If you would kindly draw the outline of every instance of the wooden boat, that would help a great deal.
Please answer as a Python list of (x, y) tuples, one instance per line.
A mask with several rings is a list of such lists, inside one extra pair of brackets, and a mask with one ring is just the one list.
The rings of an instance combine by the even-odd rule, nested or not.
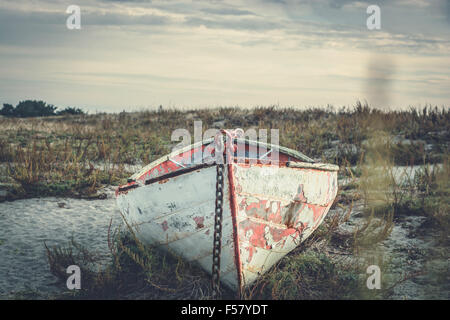
[[(239, 292), (252, 283), (262, 274), (309, 236), (323, 221), (335, 198), (337, 191), (337, 165), (317, 163), (301, 153), (284, 147), (238, 138), (230, 139), (234, 152), (228, 152), (231, 160), (224, 167), (223, 208), (220, 265), (220, 282)], [(217, 174), (215, 163), (204, 157), (201, 162), (195, 161), (199, 155), (214, 155), (218, 148), (217, 139), (212, 138), (186, 147), (152, 162), (130, 178), (127, 185), (121, 186), (116, 191), (117, 203), (124, 217), (135, 230), (138, 237), (145, 242), (167, 248), (189, 261), (195, 261), (211, 274), (212, 270)], [(278, 159), (267, 164), (267, 153), (278, 153)], [(239, 154), (236, 149), (245, 151)]]

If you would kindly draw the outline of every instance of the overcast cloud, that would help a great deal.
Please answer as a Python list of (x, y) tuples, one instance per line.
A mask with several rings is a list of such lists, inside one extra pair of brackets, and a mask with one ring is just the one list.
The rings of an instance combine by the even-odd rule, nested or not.
[[(357, 1), (347, 0), (246, 0), (224, 1), (188, 0), (144, 1), (93, 0), (77, 1), (41, 0), (37, 1), (3, 0), (0, 4), (0, 103), (15, 103), (25, 99), (41, 99), (59, 106), (77, 106), (92, 111), (118, 111), (160, 106), (189, 107), (242, 106), (249, 107), (260, 105), (305, 106), (352, 105), (359, 99), (381, 108), (393, 107), (402, 108), (427, 104), (450, 107), (450, 0)], [(381, 30), (371, 31), (366, 28), (366, 9), (369, 4), (378, 4), (381, 8)], [(81, 30), (67, 30), (66, 25), (66, 8), (73, 3), (81, 7)]]

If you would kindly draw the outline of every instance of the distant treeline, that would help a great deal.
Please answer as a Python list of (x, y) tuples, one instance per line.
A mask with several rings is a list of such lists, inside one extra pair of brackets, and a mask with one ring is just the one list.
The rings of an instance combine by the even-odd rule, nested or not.
[(57, 110), (58, 108), (53, 105), (47, 103), (43, 101), (30, 100), (26, 100), (18, 103), (16, 107), (10, 104), (3, 104), (3, 107), (0, 111), (0, 115), (8, 117), (41, 117), (45, 116), (66, 115), (75, 115), (84, 114), (85, 112), (79, 108), (71, 107), (67, 107), (61, 110)]

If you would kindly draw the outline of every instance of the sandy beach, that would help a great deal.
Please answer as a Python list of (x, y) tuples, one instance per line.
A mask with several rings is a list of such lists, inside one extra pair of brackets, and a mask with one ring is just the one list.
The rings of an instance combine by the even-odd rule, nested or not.
[(27, 199), (0, 203), (0, 298), (12, 297), (19, 292), (25, 290), (39, 291), (43, 298), (48, 294), (56, 293), (66, 290), (65, 285), (50, 273), (44, 242), (49, 246), (60, 245), (67, 245), (73, 235), (75, 241), (103, 257), (105, 262), (109, 262), (109, 251), (107, 243), (108, 228), (111, 218), (114, 226), (121, 222), (120, 214), (115, 204), (114, 193), (113, 189), (106, 189), (107, 199), (103, 200), (86, 200), (52, 197)]

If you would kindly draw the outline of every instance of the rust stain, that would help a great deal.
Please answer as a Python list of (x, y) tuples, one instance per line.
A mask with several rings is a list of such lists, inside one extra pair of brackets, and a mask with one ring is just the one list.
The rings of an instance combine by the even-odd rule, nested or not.
[(304, 185), (302, 184), (300, 184), (298, 188), (297, 194), (294, 199), (295, 201), (304, 202), (304, 203), (308, 202), (304, 194)]
[(197, 225), (197, 227), (195, 228), (200, 229), (204, 227), (204, 217), (194, 217), (193, 219)]
[(284, 224), (289, 228), (293, 228), (294, 226), (300, 211), (302, 210), (303, 204), (302, 202), (294, 200), (288, 205), (284, 208), (286, 210), (283, 219), (283, 224)]
[(249, 246), (245, 248), (249, 253), (247, 260), (248, 263), (250, 263), (253, 257), (253, 255), (256, 251), (256, 248), (253, 246)]
[(251, 265), (249, 265), (245, 268), (248, 270), (254, 273), (260, 273), (263, 269), (264, 268), (259, 268), (255, 266)]
[(270, 232), (274, 241), (274, 242), (278, 242), (284, 239), (289, 236), (293, 236), (294, 238), (298, 238), (297, 237), (302, 231), (301, 229), (297, 229), (291, 228), (287, 229), (271, 228)]
[(163, 231), (166, 231), (168, 229), (168, 225), (167, 221), (165, 221), (162, 223), (161, 224)]

